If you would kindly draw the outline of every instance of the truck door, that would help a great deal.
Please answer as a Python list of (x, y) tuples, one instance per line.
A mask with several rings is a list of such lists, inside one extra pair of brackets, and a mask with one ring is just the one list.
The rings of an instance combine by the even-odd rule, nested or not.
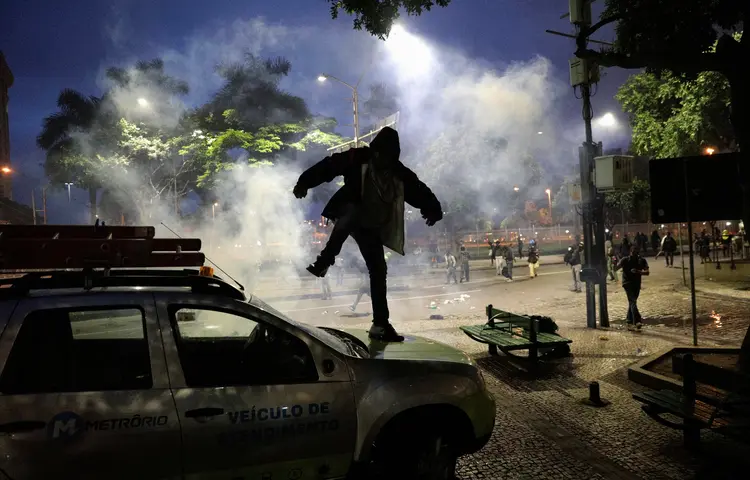
[[(324, 351), (298, 330), (280, 328), (281, 320), (243, 302), (192, 295), (178, 297), (165, 293), (157, 296), (157, 307), (175, 400), (182, 427), (183, 458), (186, 479), (305, 479), (342, 478), (348, 470), (352, 460), (356, 429), (356, 420), (351, 380), (343, 356)], [(165, 333), (171, 328), (173, 335)]]
[(169, 387), (165, 362), (152, 295), (106, 293), (97, 295), (42, 297), (20, 301), (0, 339), (0, 469), (13, 480), (61, 478), (93, 479), (112, 478), (176, 478), (180, 476), (180, 435), (178, 419)]

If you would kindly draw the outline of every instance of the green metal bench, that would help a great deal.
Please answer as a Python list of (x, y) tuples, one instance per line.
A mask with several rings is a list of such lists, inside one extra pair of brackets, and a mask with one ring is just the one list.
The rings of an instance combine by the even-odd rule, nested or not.
[(488, 344), (489, 353), (496, 356), (499, 350), (508, 355), (515, 356), (511, 352), (518, 350), (529, 350), (528, 358), (534, 363), (538, 362), (540, 353), (569, 354), (569, 345), (573, 341), (552, 333), (539, 332), (539, 319), (515, 314), (497, 309), (488, 304), (486, 311), (488, 320), (486, 324), (480, 325), (463, 326), (459, 327), (466, 335), (478, 342)]
[[(729, 374), (694, 361), (692, 354), (687, 354), (673, 362), (673, 370), (683, 376), (683, 387), (681, 392), (670, 390), (655, 390), (632, 394), (633, 398), (643, 404), (641, 408), (648, 416), (663, 425), (683, 432), (684, 443), (687, 448), (696, 448), (700, 441), (700, 430), (710, 430), (723, 435), (747, 442), (750, 431), (750, 419), (748, 409), (750, 401), (745, 392), (732, 392), (738, 384), (747, 385), (747, 378), (738, 376), (734, 379), (721, 379)], [(698, 393), (697, 383), (705, 381), (717, 383), (720, 388), (726, 388), (724, 396), (709, 398)], [(664, 414), (679, 418), (682, 421), (673, 421), (665, 417)]]

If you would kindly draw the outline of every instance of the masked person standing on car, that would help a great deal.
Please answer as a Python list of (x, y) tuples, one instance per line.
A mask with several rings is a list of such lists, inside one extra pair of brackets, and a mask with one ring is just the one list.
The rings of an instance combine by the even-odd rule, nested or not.
[(639, 250), (636, 245), (631, 246), (630, 255), (621, 259), (617, 265), (617, 269), (622, 271), (622, 286), (626, 293), (628, 301), (627, 324), (628, 329), (636, 328), (640, 331), (642, 318), (638, 310), (637, 303), (641, 287), (642, 276), (649, 276), (649, 268), (646, 260), (639, 255)]
[(442, 206), (430, 189), (409, 169), (400, 162), (400, 145), (398, 133), (392, 128), (384, 127), (367, 147), (354, 148), (327, 157), (302, 173), (293, 191), (297, 198), (305, 197), (309, 189), (314, 188), (339, 176), (344, 176), (344, 186), (335, 193), (322, 212), (323, 216), (335, 222), (340, 219), (345, 219), (339, 230), (336, 223), (326, 246), (314, 264), (307, 269), (317, 276), (324, 276), (328, 267), (333, 264), (347, 238), (352, 235), (358, 246), (369, 271), (373, 312), (373, 325), (369, 333), (372, 339), (389, 342), (401, 342), (405, 337), (398, 335), (390, 323), (387, 299), (387, 269), (384, 254), (384, 245), (404, 256), (404, 201), (420, 211), (428, 226), (432, 226), (443, 217)]

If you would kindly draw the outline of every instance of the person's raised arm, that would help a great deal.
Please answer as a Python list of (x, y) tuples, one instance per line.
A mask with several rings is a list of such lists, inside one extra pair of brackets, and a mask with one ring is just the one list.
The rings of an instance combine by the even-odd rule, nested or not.
[(421, 216), (426, 219), (427, 225), (432, 226), (443, 218), (443, 213), (441, 205), (437, 198), (428, 186), (420, 180), (414, 172), (399, 162), (399, 176), (403, 182), (404, 186), (404, 200), (413, 207), (420, 209)]
[(308, 190), (316, 187), (325, 182), (329, 182), (338, 176), (343, 175), (347, 169), (356, 161), (354, 151), (346, 151), (348, 152), (335, 153), (325, 158), (303, 172), (300, 176), (294, 189), (294, 193), (297, 198), (302, 198), (306, 196)]

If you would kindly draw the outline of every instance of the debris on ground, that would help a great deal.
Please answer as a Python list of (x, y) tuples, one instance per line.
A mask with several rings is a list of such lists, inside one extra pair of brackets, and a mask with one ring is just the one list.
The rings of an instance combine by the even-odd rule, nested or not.
[(445, 318), (441, 315), (433, 314), (434, 315), (430, 315), (429, 319), (432, 320), (442, 320)]
[(322, 315), (324, 315), (328, 313), (327, 309), (326, 311), (325, 309), (322, 313)]
[(608, 341), (609, 339), (609, 337), (605, 336), (600, 336), (599, 339), (603, 341)]

